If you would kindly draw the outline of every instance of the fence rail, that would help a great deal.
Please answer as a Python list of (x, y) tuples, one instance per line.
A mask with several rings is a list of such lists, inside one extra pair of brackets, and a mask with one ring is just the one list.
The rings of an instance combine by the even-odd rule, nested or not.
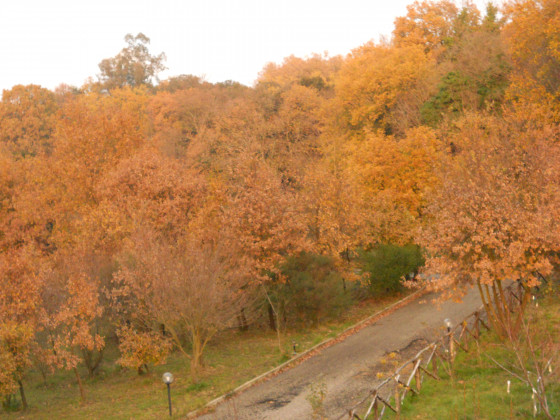
[[(485, 319), (485, 313), (482, 307), (468, 316), (461, 322), (449, 328), (446, 334), (422, 349), (412, 358), (402, 364), (388, 377), (369, 392), (367, 396), (357, 403), (338, 419), (378, 420), (382, 419), (387, 409), (395, 413), (399, 417), (402, 405), (406, 396), (410, 392), (414, 394), (420, 393), (424, 379), (428, 377), (439, 381), (439, 368), (443, 369), (450, 375), (456, 352), (457, 347), (468, 353), (470, 340), (478, 341), (480, 334), (481, 328), (491, 329)], [(514, 283), (507, 288), (510, 308), (514, 307), (514, 303), (520, 303), (523, 291), (520, 287), (516, 293), (513, 289)]]

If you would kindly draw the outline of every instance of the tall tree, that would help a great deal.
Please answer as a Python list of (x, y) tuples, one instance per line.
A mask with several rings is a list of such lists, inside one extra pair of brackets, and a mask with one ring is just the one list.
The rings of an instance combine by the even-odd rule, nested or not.
[(122, 260), (122, 268), (115, 278), (115, 288), (113, 293), (123, 313), (133, 325), (154, 329), (162, 325), (176, 347), (190, 361), (191, 375), (196, 381), (203, 365), (203, 353), (210, 339), (221, 329), (227, 326), (242, 307), (247, 295), (242, 288), (246, 282), (245, 276), (239, 271), (243, 267), (234, 263), (238, 255), (234, 250), (234, 245), (204, 225), (200, 231), (195, 226), (190, 233), (175, 240), (170, 240), (145, 229), (139, 230), (128, 244)]
[(422, 244), (429, 250), (428, 271), (434, 275), (432, 284), (452, 295), (473, 284), (477, 284), (491, 321), (495, 324), (498, 332), (505, 333), (508, 326), (520, 322), (520, 316), (512, 315), (504, 295), (504, 281), (519, 280), (526, 289), (535, 285), (550, 272), (557, 259), (560, 241), (560, 230), (556, 222), (560, 205), (560, 153), (557, 130), (536, 128), (534, 123), (519, 115), (508, 115), (506, 119), (471, 114), (460, 122), (459, 129), (453, 136), (453, 152), (446, 155), (440, 176), (442, 185), (434, 194), (427, 212), (430, 222), (422, 236)]
[(137, 87), (141, 85), (145, 85), (152, 86), (154, 82), (158, 81), (157, 77), (160, 72), (165, 69), (164, 63), (166, 58), (165, 54), (153, 55), (149, 53), (148, 46), (151, 40), (141, 32), (136, 35), (127, 34), (124, 39), (128, 46), (124, 48), (115, 57), (102, 60), (99, 64), (101, 73), (98, 77), (102, 88), (109, 90), (125, 87)]
[(11, 249), (5, 252), (0, 252), (0, 287), (2, 291), (0, 295), (0, 372), (0, 396), (9, 396), (19, 389), (24, 408), (27, 408), (23, 382), (28, 369), (31, 365), (31, 354), (34, 347), (34, 338), (36, 333), (40, 328), (39, 322), (41, 313), (40, 302), (40, 294), (42, 287), (42, 279), (40, 275), (40, 266), (36, 253), (31, 247), (22, 247), (18, 249)]

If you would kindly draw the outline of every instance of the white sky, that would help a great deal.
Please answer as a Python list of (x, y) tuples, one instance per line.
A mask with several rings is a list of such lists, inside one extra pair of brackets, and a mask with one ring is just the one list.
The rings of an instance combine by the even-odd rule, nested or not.
[[(395, 17), (406, 15), (406, 8), (413, 0), (131, 0), (0, 0), (0, 53), (2, 57), (0, 72), (0, 90), (8, 89), (17, 84), (38, 84), (51, 89), (62, 83), (81, 86), (88, 77), (94, 77), (99, 73), (98, 64), (102, 59), (115, 56), (125, 45), (124, 36), (128, 33), (136, 34), (142, 32), (151, 39), (150, 50), (152, 54), (166, 53), (168, 70), (160, 75), (161, 79), (182, 74), (192, 74), (205, 77), (210, 83), (232, 79), (248, 85), (252, 84), (266, 63), (277, 62), (292, 54), (301, 57), (314, 53), (344, 54), (368, 41), (391, 33)], [(484, 11), (487, 0), (474, 0), (480, 10)]]

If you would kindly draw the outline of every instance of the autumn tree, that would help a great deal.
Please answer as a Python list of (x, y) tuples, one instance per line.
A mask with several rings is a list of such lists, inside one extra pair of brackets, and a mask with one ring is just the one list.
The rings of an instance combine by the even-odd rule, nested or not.
[(397, 117), (398, 113), (394, 113), (396, 105), (405, 97), (411, 94), (416, 95), (420, 103), (428, 97), (423, 86), (423, 81), (431, 70), (433, 63), (420, 45), (407, 45), (396, 47), (392, 47), (388, 45), (377, 45), (371, 42), (352, 51), (351, 55), (345, 62), (337, 76), (335, 104), (338, 110), (338, 123), (345, 130), (351, 131), (355, 134), (361, 134), (366, 130), (381, 130), (387, 133), (392, 133), (398, 125)]
[(452, 37), (454, 33), (454, 26), (459, 10), (454, 2), (450, 0), (443, 0), (439, 1), (417, 1), (407, 6), (407, 12), (406, 16), (396, 18), (393, 33), (393, 41), (396, 46), (409, 45), (415, 45), (420, 46), (427, 52), (439, 54)]
[(157, 77), (160, 72), (165, 69), (164, 63), (166, 58), (164, 52), (157, 55), (152, 55), (147, 48), (151, 40), (141, 32), (136, 35), (127, 34), (124, 39), (128, 46), (124, 48), (115, 57), (102, 60), (99, 64), (99, 68), (101, 72), (98, 77), (102, 88), (109, 90), (125, 87), (138, 87), (142, 85), (152, 86), (154, 82), (158, 81)]
[(270, 63), (266, 65), (260, 73), (257, 83), (256, 89), (265, 91), (271, 89), (280, 92), (285, 90), (291, 86), (298, 85), (313, 88), (325, 94), (334, 88), (334, 77), (340, 68), (343, 60), (340, 56), (329, 57), (325, 55), (314, 54), (309, 57), (303, 58), (292, 56), (285, 58), (281, 64)]
[(433, 194), (427, 213), (430, 221), (421, 238), (429, 253), (428, 272), (436, 275), (433, 285), (449, 296), (463, 291), (470, 285), (476, 284), (490, 319), (499, 333), (504, 334), (508, 325), (519, 325), (522, 309), (531, 294), (526, 293), (521, 310), (516, 314), (511, 313), (504, 294), (505, 282), (518, 279), (526, 290), (538, 284), (541, 277), (550, 273), (557, 255), (560, 232), (555, 222), (558, 216), (559, 202), (559, 165), (558, 132), (550, 128), (543, 129), (518, 115), (509, 115), (503, 120), (498, 117), (471, 115), (460, 121), (459, 129), (452, 138), (453, 151), (445, 156), (440, 176), (442, 184)]
[(190, 221), (195, 217), (204, 198), (207, 184), (200, 172), (186, 166), (180, 160), (166, 156), (153, 147), (147, 146), (128, 158), (122, 160), (111, 170), (107, 171), (97, 184), (95, 190), (99, 203), (84, 220), (89, 241), (98, 244), (112, 254), (117, 253), (122, 242), (142, 226), (147, 226), (151, 229), (169, 238), (176, 238), (188, 231)]
[(177, 157), (184, 156), (191, 144), (197, 140), (208, 141), (210, 136), (214, 136), (213, 132), (221, 113), (228, 100), (218, 89), (205, 86), (199, 86), (172, 92), (162, 91), (152, 98), (149, 111), (151, 115), (154, 129), (154, 138), (159, 144), (160, 148), (169, 154)]
[(309, 232), (309, 237), (313, 244), (313, 248), (319, 253), (333, 256), (337, 264), (340, 268), (344, 257), (348, 263), (350, 255), (348, 252), (364, 242), (364, 208), (357, 185), (349, 175), (346, 149), (343, 152), (340, 142), (332, 140), (328, 144), (328, 148), (322, 148), (323, 155), (316, 163), (308, 168), (303, 179), (302, 201), (304, 206), (306, 220)]
[(221, 329), (228, 325), (239, 310), (245, 297), (242, 287), (246, 281), (233, 262), (236, 255), (231, 248), (231, 244), (223, 242), (218, 236), (209, 237), (205, 228), (202, 237), (189, 234), (175, 241), (171, 241), (147, 231), (139, 233), (129, 245), (122, 259), (122, 268), (115, 278), (116, 286), (114, 293), (122, 306), (129, 309), (128, 315), (133, 321), (143, 317), (152, 320), (152, 328), (162, 324), (177, 349), (190, 361), (191, 375), (196, 380), (203, 365), (203, 353), (210, 339)]
[(194, 88), (201, 87), (209, 83), (204, 80), (204, 78), (198, 76), (187, 74), (183, 74), (178, 76), (174, 76), (160, 82), (157, 87), (157, 92), (166, 92), (173, 93), (179, 90), (184, 90)]
[(0, 395), (4, 397), (12, 395), (16, 390), (20, 392), (23, 408), (27, 408), (23, 382), (27, 371), (32, 365), (32, 353), (35, 345), (34, 340), (36, 332), (40, 329), (40, 294), (42, 286), (40, 268), (35, 251), (29, 247), (22, 247), (18, 249), (11, 249), (0, 253), (0, 286), (2, 290), (0, 297), (0, 372)]
[[(212, 243), (214, 232), (210, 227), (215, 225), (211, 218), (195, 225), (206, 202), (214, 202), (207, 196), (207, 183), (198, 171), (152, 147), (146, 147), (130, 158), (122, 160), (98, 185), (99, 204), (88, 223), (94, 236), (118, 257), (120, 268), (111, 285), (106, 288), (112, 299), (111, 309), (115, 315), (114, 322), (120, 339), (121, 365), (143, 370), (151, 363), (162, 363), (168, 353), (170, 340), (191, 362), (193, 377), (199, 373), (205, 344), (218, 330), (220, 323), (228, 319), (210, 314), (214, 309), (207, 305), (210, 301), (210, 285), (216, 284), (215, 306), (222, 305), (227, 312), (227, 293), (220, 288), (223, 270), (234, 270), (220, 265), (223, 258), (232, 257), (205, 247)], [(213, 264), (216, 271), (214, 279), (202, 264)], [(161, 325), (170, 336), (162, 335)]]
[(116, 332), (119, 339), (119, 344), (120, 358), (115, 362), (123, 367), (136, 369), (139, 375), (149, 372), (149, 365), (159, 365), (165, 363), (169, 354), (172, 349), (172, 345), (171, 341), (162, 336), (162, 331), (152, 330), (148, 329), (142, 330), (126, 325), (121, 325)]
[(11, 153), (7, 151), (5, 146), (1, 145), (0, 148), (0, 252), (4, 252), (24, 241), (25, 235), (23, 228), (18, 221), (18, 216), (15, 210), (17, 201), (17, 196), (22, 187), (23, 175), (23, 168), (15, 160)]
[(59, 250), (51, 259), (51, 268), (45, 276), (44, 285), (41, 295), (43, 312), (42, 325), (45, 331), (46, 339), (44, 344), (52, 354), (48, 361), (55, 368), (60, 368), (72, 371), (76, 377), (82, 401), (86, 400), (86, 391), (79, 370), (80, 365), (86, 366), (90, 378), (95, 374), (101, 363), (105, 346), (105, 332), (103, 326), (103, 318), (106, 306), (104, 305), (101, 285), (102, 277), (101, 261), (87, 248), (81, 246), (71, 251), (67, 249)]
[(560, 89), (560, 8), (556, 0), (527, 0), (506, 2), (505, 11), (508, 21), (504, 28), (504, 34), (514, 65), (514, 73), (512, 79), (512, 86), (509, 93), (511, 98), (527, 109), (534, 109), (534, 118), (546, 118), (556, 123), (560, 121), (559, 95)]
[[(95, 373), (102, 359), (106, 329), (101, 327), (105, 306), (101, 292), (107, 281), (106, 265), (113, 250), (105, 239), (107, 233), (96, 235), (103, 226), (92, 222), (97, 219), (100, 200), (97, 187), (104, 174), (143, 142), (143, 125), (142, 121), (143, 93), (138, 90), (125, 89), (113, 91), (111, 96), (90, 93), (71, 97), (63, 101), (54, 135), (55, 142), (51, 154), (46, 158), (36, 160), (27, 173), (25, 187), (19, 190), (15, 205), (20, 229), (25, 231), (27, 243), (36, 243), (51, 268), (50, 274), (45, 276), (42, 297), (44, 312), (41, 325), (44, 330), (40, 336), (41, 346), (47, 350), (41, 359), (55, 368), (66, 368), (74, 371), (84, 399), (85, 391), (77, 368), (83, 363), (91, 376)], [(95, 231), (89, 228), (97, 225)]]
[(88, 235), (88, 226), (86, 217), (99, 203), (96, 187), (104, 175), (118, 164), (120, 160), (139, 148), (145, 140), (144, 123), (145, 119), (144, 110), (146, 99), (143, 90), (127, 89), (113, 91), (112, 95), (108, 96), (92, 92), (85, 95), (81, 95), (70, 101), (62, 108), (55, 135), (56, 145), (50, 159), (42, 161), (33, 171), (32, 187), (24, 198), (26, 204), (21, 213), (25, 221), (39, 229), (49, 228), (49, 239), (51, 246), (62, 247), (79, 242), (81, 235)]
[(277, 331), (280, 346), (280, 328), (279, 310), (270, 299), (268, 288), (271, 283), (285, 281), (280, 274), (280, 265), (287, 257), (310, 249), (310, 243), (306, 237), (307, 231), (305, 218), (302, 212), (302, 201), (298, 199), (298, 191), (284, 181), (278, 171), (258, 153), (254, 155), (247, 154), (238, 160), (231, 176), (234, 182), (230, 183), (227, 191), (226, 206), (223, 217), (223, 224), (237, 245), (243, 258), (242, 264), (248, 268), (250, 284), (259, 288), (268, 304), (270, 326)]
[(438, 181), (434, 168), (441, 148), (440, 143), (433, 131), (425, 127), (418, 127), (407, 132), (405, 137), (401, 139), (380, 134), (368, 133), (364, 139), (348, 143), (348, 175), (356, 186), (361, 207), (362, 233), (362, 245), (381, 243), (407, 244), (413, 242), (415, 234), (420, 225), (427, 199), (428, 194), (438, 189)]
[(56, 114), (58, 106), (55, 100), (55, 95), (50, 91), (37, 85), (16, 85), (12, 89), (3, 91), (0, 107), (0, 140), (15, 157), (22, 158), (48, 152), (52, 149), (52, 137), (55, 128)]

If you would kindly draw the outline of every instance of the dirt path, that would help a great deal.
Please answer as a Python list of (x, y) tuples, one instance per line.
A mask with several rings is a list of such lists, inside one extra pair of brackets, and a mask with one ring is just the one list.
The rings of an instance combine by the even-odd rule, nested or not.
[[(286, 420), (311, 418), (311, 406), (307, 399), (312, 385), (326, 389), (326, 395), (324, 403), (325, 411), (329, 418), (336, 418), (343, 414), (347, 408), (367, 394), (378, 380), (377, 373), (381, 370), (391, 370), (393, 363), (404, 359), (436, 335), (443, 333), (443, 319), (450, 318), (454, 323), (460, 321), (479, 307), (481, 303), (478, 294), (475, 290), (471, 290), (460, 304), (450, 301), (442, 303), (439, 309), (432, 302), (434, 295), (426, 295), (397, 310), (339, 343), (325, 349), (318, 354), (296, 366), (266, 381), (256, 385), (217, 406), (214, 412), (200, 417), (200, 419), (235, 419), (244, 420), (271, 419)], [(397, 356), (396, 360), (386, 355), (396, 351)]]

